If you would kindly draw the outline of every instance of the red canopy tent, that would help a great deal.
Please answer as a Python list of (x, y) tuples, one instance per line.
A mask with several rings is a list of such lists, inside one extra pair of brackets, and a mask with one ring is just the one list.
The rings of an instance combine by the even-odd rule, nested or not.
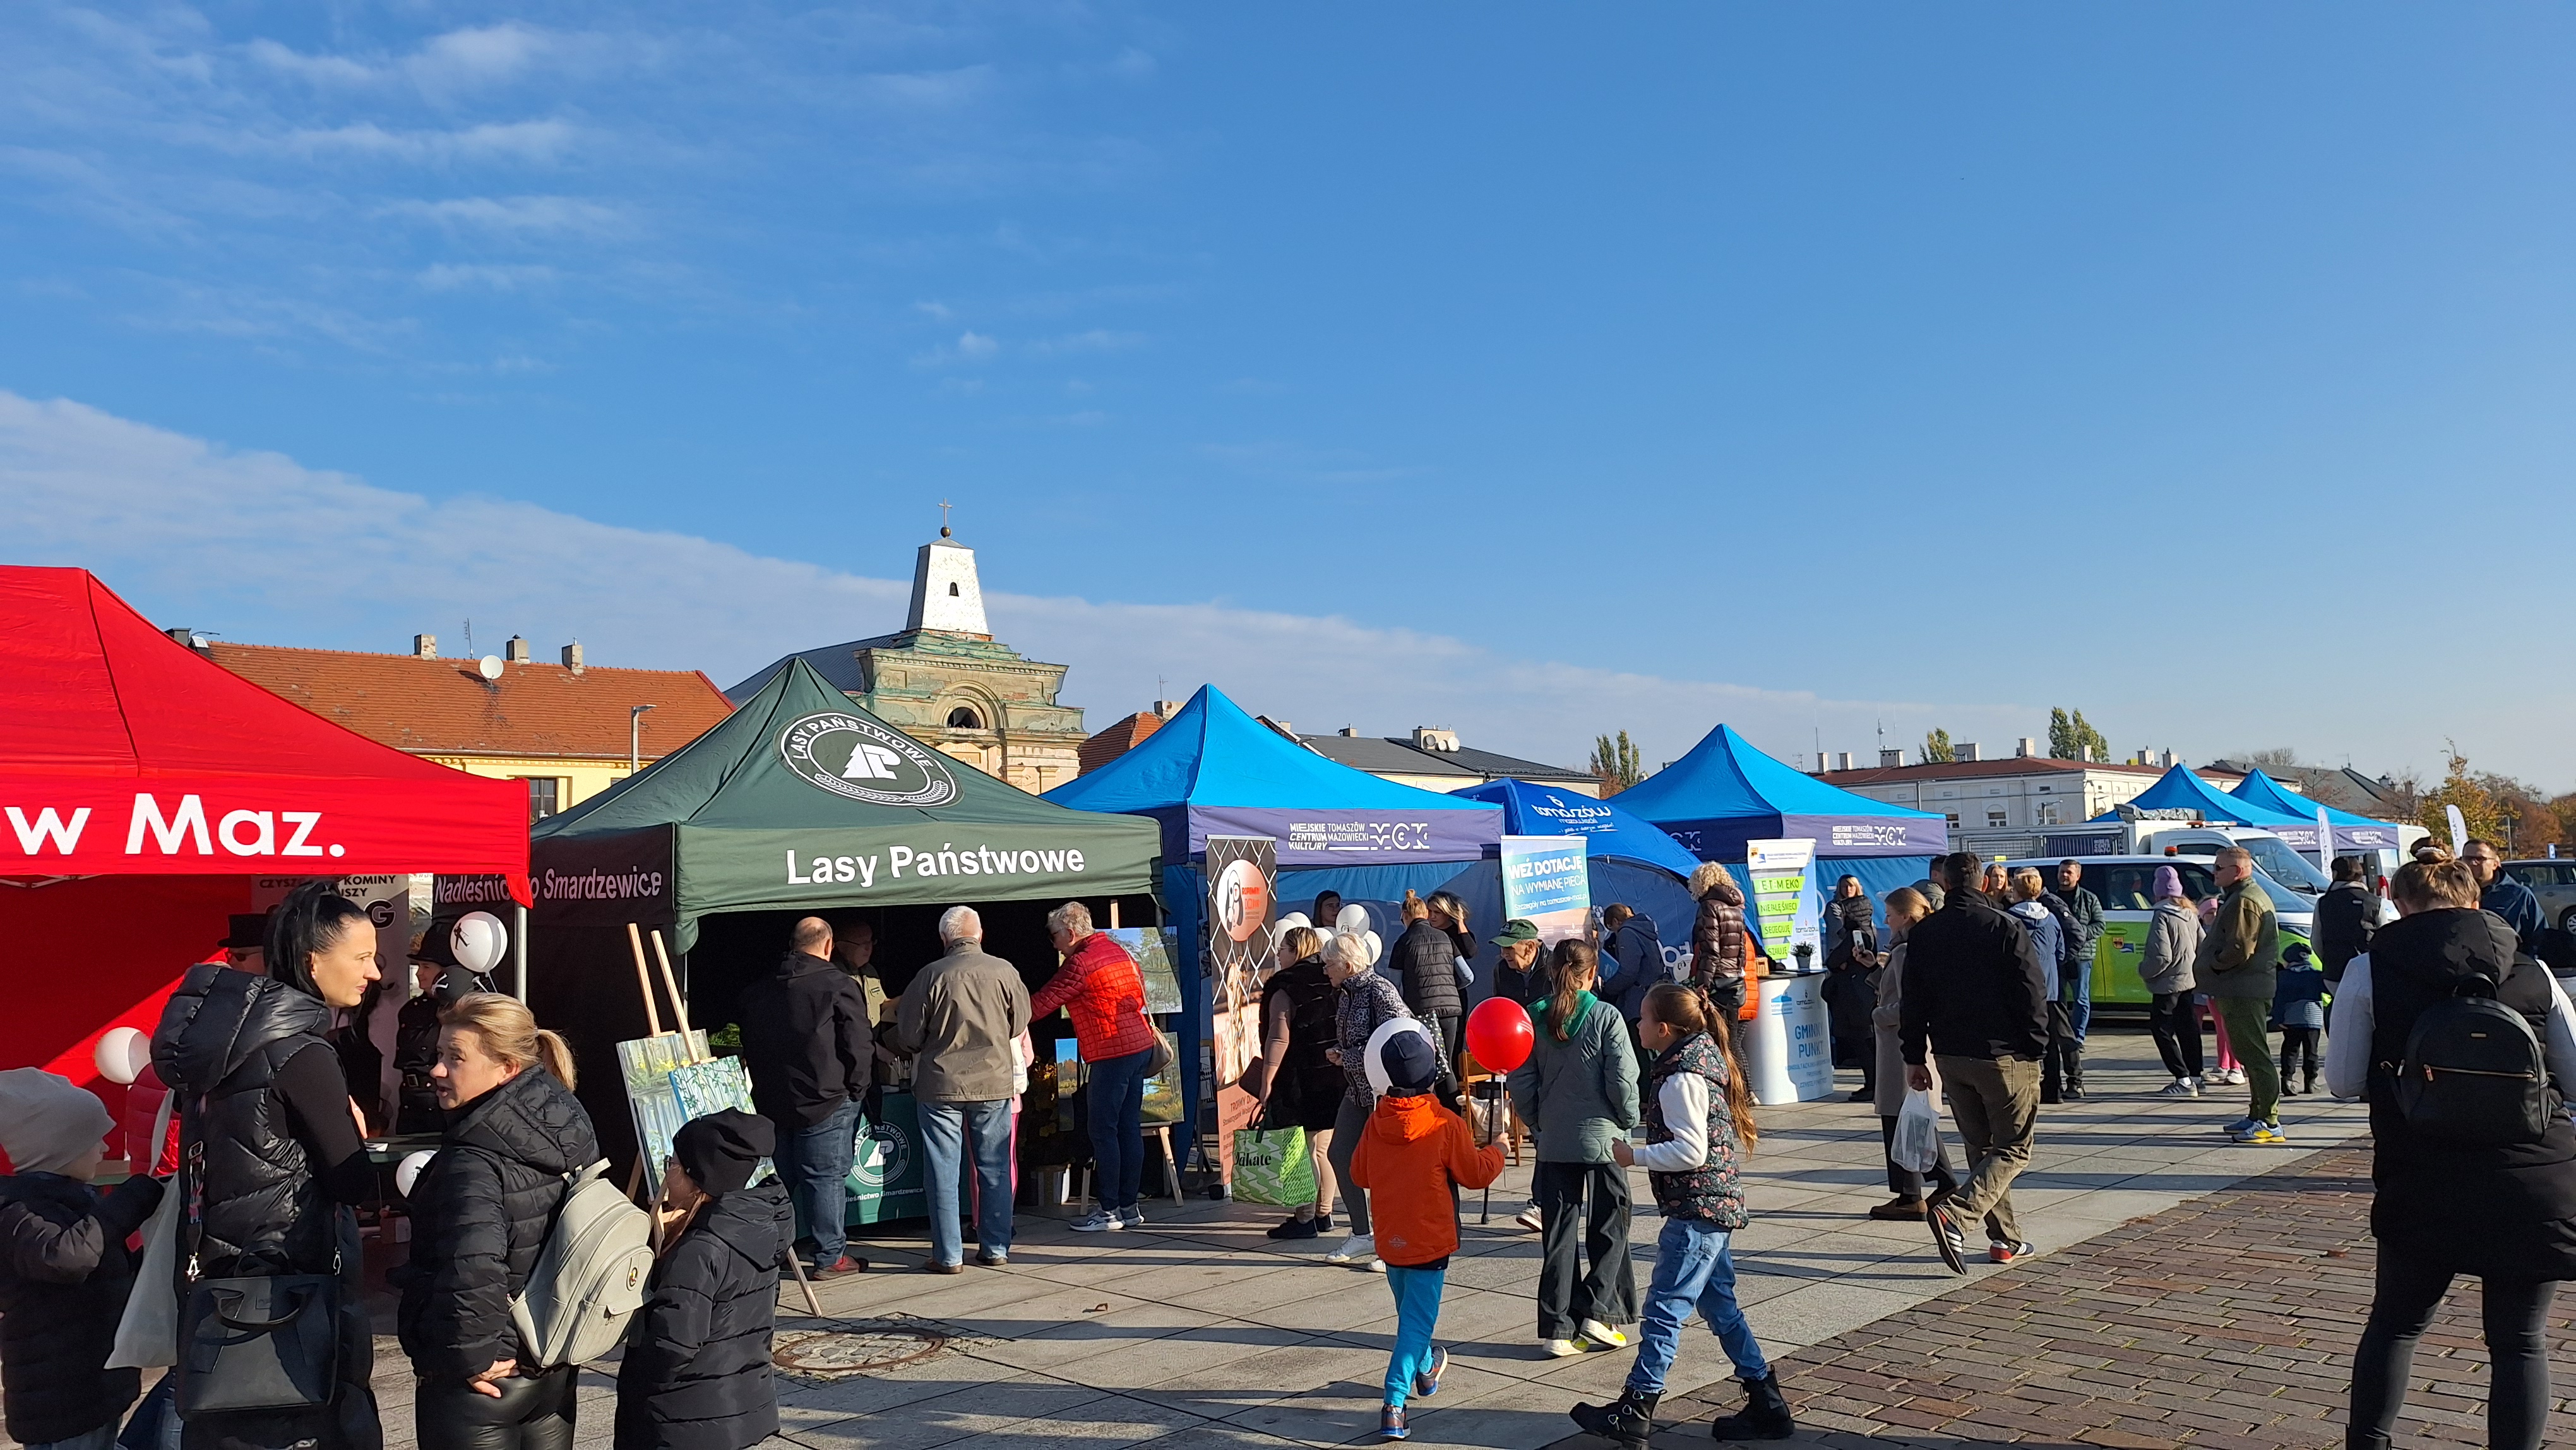
[(0, 1067), (38, 1065), (100, 1090), (91, 1055), (97, 1036), (120, 1024), (149, 1030), (185, 967), (204, 959), (263, 878), (421, 873), (502, 875), (523, 905), (529, 898), (528, 800), (524, 782), (476, 777), (372, 742), (240, 678), (165, 635), (83, 569), (0, 567), (0, 871)]

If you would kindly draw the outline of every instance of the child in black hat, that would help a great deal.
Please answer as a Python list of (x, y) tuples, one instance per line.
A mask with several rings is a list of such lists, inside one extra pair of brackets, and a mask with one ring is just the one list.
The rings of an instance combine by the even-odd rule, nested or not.
[(770, 1373), (777, 1279), (794, 1232), (788, 1192), (774, 1175), (751, 1186), (756, 1167), (775, 1150), (775, 1131), (767, 1118), (729, 1109), (689, 1121), (678, 1131), (663, 1193), (668, 1208), (663, 1253), (619, 1367), (614, 1450), (746, 1450), (777, 1433), (778, 1414)]

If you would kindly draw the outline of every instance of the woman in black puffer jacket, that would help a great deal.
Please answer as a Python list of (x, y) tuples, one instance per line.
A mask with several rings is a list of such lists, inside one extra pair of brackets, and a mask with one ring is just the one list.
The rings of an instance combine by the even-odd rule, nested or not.
[(434, 1078), (447, 1120), (444, 1145), (421, 1173), (411, 1192), (414, 1239), (410, 1261), (397, 1276), (401, 1297), (398, 1325), (401, 1343), (421, 1381), (414, 1404), (419, 1450), (569, 1450), (573, 1440), (577, 1366), (523, 1366), (510, 1308), (537, 1263), (570, 1174), (598, 1160), (593, 1125), (571, 1091), (575, 1071), (562, 1038), (538, 1027), (525, 1005), (505, 995), (468, 994), (443, 1013)]
[(795, 1230), (786, 1190), (775, 1176), (751, 1186), (758, 1163), (775, 1152), (774, 1126), (765, 1118), (730, 1109), (691, 1120), (678, 1131), (664, 1186), (665, 1248), (619, 1364), (614, 1450), (748, 1450), (778, 1433), (778, 1411), (771, 1371), (777, 1280)]

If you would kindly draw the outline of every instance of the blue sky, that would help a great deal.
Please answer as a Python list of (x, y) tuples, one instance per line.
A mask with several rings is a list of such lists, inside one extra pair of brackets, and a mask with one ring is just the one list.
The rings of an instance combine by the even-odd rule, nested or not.
[(768, 7), (240, 3), (85, 10), (33, 0), (0, 10), (0, 492), (17, 500), (16, 560), (90, 564), (154, 616), (256, 641), (394, 649), (415, 629), (584, 640), (594, 661), (701, 667), (726, 682), (785, 650), (894, 628), (913, 549), (954, 499), (1006, 640), (1075, 666), (1067, 693), (1099, 722), (1205, 679), (1305, 728), (1456, 725), (1472, 742), (1572, 762), (1594, 732), (1626, 726), (1666, 760), (1723, 717), (1784, 757), (1918, 740), (1929, 723), (1984, 741), (2043, 734), (2048, 705), (2081, 705), (2118, 747), (2210, 754), (2280, 744), (2373, 769), (2436, 766), (2443, 744), (2563, 789), (2567, 650), (2544, 621), (2570, 510), (2572, 15), (2536, 6), (1478, 7)]

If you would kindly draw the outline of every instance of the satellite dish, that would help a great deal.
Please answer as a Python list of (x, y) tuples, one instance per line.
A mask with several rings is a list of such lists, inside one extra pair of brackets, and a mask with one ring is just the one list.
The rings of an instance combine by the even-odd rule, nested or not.
[(450, 942), (456, 962), (471, 973), (487, 974), (500, 963), (508, 946), (508, 932), (498, 918), (490, 913), (477, 911), (460, 918), (452, 928)]
[(485, 655), (479, 660), (478, 669), (481, 676), (488, 681), (497, 681), (504, 672), (503, 660), (497, 655)]

